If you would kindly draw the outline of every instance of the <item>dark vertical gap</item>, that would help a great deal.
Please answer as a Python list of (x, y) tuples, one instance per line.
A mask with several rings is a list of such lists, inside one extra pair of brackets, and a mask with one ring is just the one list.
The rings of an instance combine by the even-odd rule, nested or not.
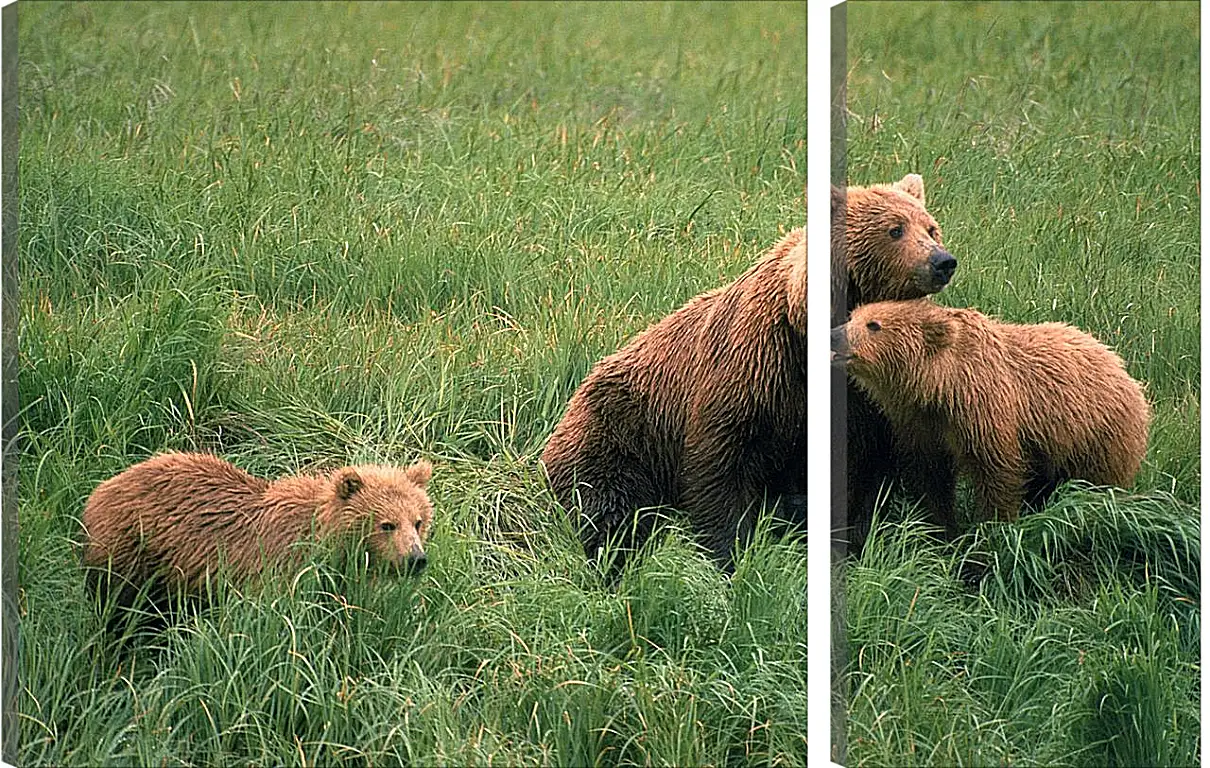
[[(844, 676), (848, 663), (845, 592), (839, 569), (846, 554), (845, 538), (833, 535), (831, 550), (832, 597), (831, 602), (832, 683), (831, 688), (831, 761), (845, 765), (847, 749), (847, 716), (849, 695)], [(847, 185), (846, 166), (845, 93), (847, 66), (847, 3), (841, 3), (831, 8), (830, 115), (830, 176), (833, 192), (831, 196), (832, 223), (844, 213), (844, 193)], [(831, 483), (831, 525), (833, 532), (847, 529), (847, 404), (845, 374), (833, 367), (830, 371)], [(830, 326), (834, 327), (845, 320), (847, 279), (837, 270), (843, 270), (844, 236), (843, 217), (840, 226), (831, 226), (830, 253)]]
[(17, 368), (17, 224), (18, 214), (17, 179), (17, 4), (13, 3), (0, 10), (0, 50), (3, 56), (0, 101), (0, 234), (0, 391), (0, 441), (0, 574), (0, 593), (3, 607), (0, 616), (0, 684), (3, 700), (0, 704), (0, 756), (8, 763), (17, 764), (18, 729), (16, 716), (18, 644), (17, 568), (18, 538), (17, 533), (16, 442), (18, 405), (16, 380)]

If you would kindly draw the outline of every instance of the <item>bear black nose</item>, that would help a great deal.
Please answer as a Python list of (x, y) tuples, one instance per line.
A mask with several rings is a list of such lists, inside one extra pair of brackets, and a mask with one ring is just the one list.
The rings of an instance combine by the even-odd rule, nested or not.
[(937, 249), (931, 253), (928, 260), (930, 265), (935, 273), (946, 281), (948, 281), (955, 271), (957, 266), (957, 259), (945, 250)]
[(427, 564), (427, 558), (423, 551), (418, 551), (416, 548), (404, 558), (402, 565), (402, 569), (411, 574), (415, 575), (421, 573), (425, 568)]

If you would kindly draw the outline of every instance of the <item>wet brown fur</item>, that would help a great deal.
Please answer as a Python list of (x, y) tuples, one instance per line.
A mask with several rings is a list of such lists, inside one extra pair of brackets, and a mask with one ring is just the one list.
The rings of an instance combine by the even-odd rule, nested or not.
[[(980, 512), (1000, 520), (1014, 520), (1031, 486), (1075, 479), (1127, 488), (1132, 484), (1146, 451), (1150, 410), (1139, 384), (1127, 374), (1120, 357), (1090, 335), (1066, 324), (1015, 325), (996, 321), (973, 310), (942, 307), (927, 300), (868, 304), (854, 310), (843, 334), (848, 346), (848, 372), (887, 414), (897, 431), (917, 451), (939, 450), (953, 458), (957, 471), (971, 475)], [(928, 500), (942, 523), (954, 530), (952, 480), (947, 492)]]
[[(631, 529), (634, 510), (669, 506), (684, 510), (702, 543), (726, 566), (737, 535), (746, 536), (755, 505), (765, 498), (800, 499), (805, 522), (806, 450), (806, 229), (794, 229), (734, 283), (698, 296), (639, 335), (618, 352), (599, 361), (576, 392), (541, 456), (556, 497), (568, 510), (579, 507), (581, 538), (590, 557), (608, 540), (620, 534), (626, 549), (638, 548), (652, 531), (652, 519), (644, 517)], [(613, 565), (620, 568), (624, 552)]]
[[(425, 490), (432, 468), (424, 460), (405, 469), (374, 465), (346, 467), (324, 476), (288, 476), (271, 482), (254, 476), (213, 455), (171, 452), (141, 462), (99, 485), (88, 499), (83, 517), (86, 539), (83, 562), (93, 574), (94, 589), (103, 582), (98, 573), (106, 569), (129, 587), (137, 587), (153, 576), (163, 579), (170, 592), (198, 593), (221, 560), (229, 577), (241, 582), (257, 575), (266, 567), (298, 561), (295, 543), (307, 540), (336, 541), (356, 536), (372, 558), (396, 565), (421, 564), (433, 512)], [(394, 531), (383, 531), (383, 523), (394, 524)]]

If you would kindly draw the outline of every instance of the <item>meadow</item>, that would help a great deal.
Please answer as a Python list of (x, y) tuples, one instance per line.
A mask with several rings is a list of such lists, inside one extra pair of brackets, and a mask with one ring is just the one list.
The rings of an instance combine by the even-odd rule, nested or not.
[(846, 173), (853, 184), (895, 180), (908, 172), (923, 173), (929, 204), (960, 267), (938, 302), (971, 307), (1012, 322), (1064, 321), (1085, 329), (1118, 350), (1155, 409), (1148, 454), (1135, 488), (1128, 492), (1068, 486), (1044, 509), (1011, 525), (983, 523), (955, 543), (938, 542), (918, 512), (893, 499), (884, 510), (884, 526), (861, 553), (838, 566), (844, 636), (836, 696), (847, 716), (847, 735), (835, 749), (849, 765), (1020, 765), (1177, 766), (1199, 764), (1200, 625), (1199, 74), (1199, 6), (1187, 3), (848, 3)]
[[(695, 294), (734, 279), (786, 230), (804, 223), (806, 3), (43, 3), (22, 5), (19, 14), (19, 711), (20, 765), (465, 765), (806, 764), (806, 547), (802, 535), (760, 535), (728, 579), (675, 529), (615, 585), (605, 583), (546, 488), (536, 456), (590, 365)], [(217, 591), (213, 606), (120, 653), (107, 646), (78, 568), (79, 515), (92, 488), (130, 464), (167, 449), (209, 450), (265, 477), (366, 461), (405, 464), (423, 455), (436, 465), (430, 491), (437, 510), (427, 569), (417, 580), (373, 578), (320, 561), (284, 580)]]

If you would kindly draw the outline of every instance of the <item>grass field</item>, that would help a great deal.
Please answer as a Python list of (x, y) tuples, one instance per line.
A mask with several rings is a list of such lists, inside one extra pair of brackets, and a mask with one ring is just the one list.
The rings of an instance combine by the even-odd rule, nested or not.
[[(135, 764), (806, 764), (806, 568), (802, 539), (766, 537), (749, 548), (730, 581), (674, 534), (611, 589), (585, 561), (568, 523), (544, 488), (536, 457), (574, 388), (595, 361), (694, 294), (733, 278), (786, 228), (801, 224), (805, 159), (805, 4), (318, 4), (38, 3), (20, 7), (20, 764)], [(1016, 526), (983, 525), (957, 544), (942, 544), (898, 504), (860, 558), (842, 565), (847, 643), (848, 765), (1189, 765), (1197, 762), (1199, 673), (1198, 8), (1196, 4), (882, 4), (850, 4), (848, 176), (862, 184), (919, 171), (960, 271), (939, 300), (1019, 321), (1068, 320), (1119, 350), (1156, 408), (1151, 447), (1134, 494), (1073, 487)], [(168, 448), (213, 450), (255, 473), (271, 475), (351, 462), (433, 460), (437, 516), (427, 572), (417, 581), (369, 581), (320, 563), (294, 579), (218, 595), (215, 607), (124, 656), (103, 649), (77, 564), (78, 517), (93, 486), (131, 463)]]
[(1067, 321), (1113, 345), (1145, 387), (1155, 413), (1148, 455), (1133, 494), (1070, 487), (1045, 510), (1010, 526), (986, 524), (955, 544), (929, 538), (919, 516), (892, 503), (887, 526), (859, 558), (841, 566), (848, 645), (840, 692), (848, 710), (847, 765), (1029, 765), (1168, 766), (1199, 764), (1199, 739), (1199, 375), (1199, 7), (1190, 3), (849, 3), (847, 7), (847, 172), (852, 184), (894, 180), (911, 171), (924, 174), (929, 204), (960, 267), (939, 302), (979, 309), (1013, 322)]
[[(20, 752), (21, 765), (806, 764), (805, 544), (800, 537), (759, 539), (728, 581), (680, 535), (672, 534), (613, 590), (585, 560), (569, 524), (546, 490), (536, 458), (573, 390), (594, 362), (693, 295), (734, 278), (787, 229), (803, 223), (806, 4), (242, 3), (43, 3), (20, 6)], [(432, 460), (436, 517), (428, 570), (417, 581), (365, 580), (320, 563), (293, 580), (219, 594), (215, 606), (124, 656), (105, 651), (76, 560), (82, 504), (97, 482), (163, 449), (210, 449), (255, 473), (271, 475), (354, 462)]]

